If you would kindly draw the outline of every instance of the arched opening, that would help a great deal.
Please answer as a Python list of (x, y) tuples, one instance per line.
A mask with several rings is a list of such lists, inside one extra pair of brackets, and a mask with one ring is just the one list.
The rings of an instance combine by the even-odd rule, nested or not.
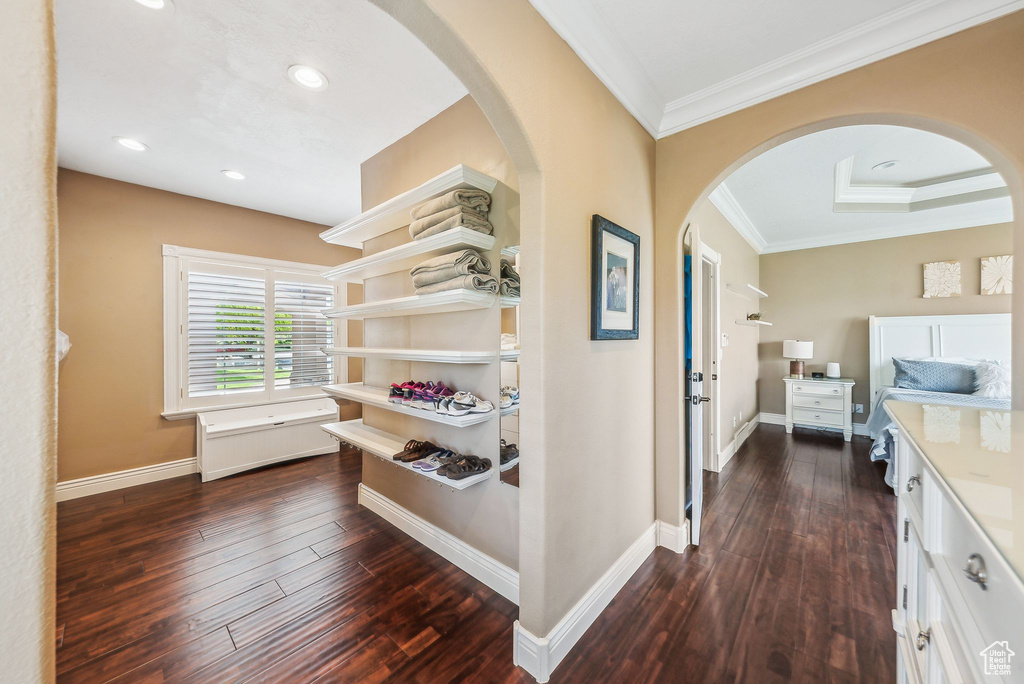
[[(687, 212), (686, 217), (679, 228), (676, 237), (675, 253), (678, 260), (676, 271), (676, 300), (674, 305), (678, 312), (677, 332), (678, 336), (677, 355), (680, 360), (678, 378), (681, 387), (685, 387), (688, 380), (685, 361), (686, 352), (686, 312), (684, 306), (684, 287), (683, 260), (687, 250), (694, 254), (694, 246), (690, 244), (691, 231), (688, 230), (703, 207), (712, 204), (712, 195), (731, 178), (735, 179), (737, 173), (744, 169), (767, 153), (794, 141), (807, 140), (824, 132), (854, 131), (859, 127), (890, 127), (894, 130), (921, 132), (932, 135), (937, 139), (945, 140), (955, 147), (959, 147), (982, 160), (989, 171), (978, 171), (976, 178), (990, 172), (990, 177), (996, 180), (996, 185), (1002, 185), (1002, 190), (993, 190), (991, 195), (981, 195), (963, 200), (963, 203), (987, 201), (991, 204), (996, 196), (1001, 197), (1002, 211), (994, 213), (977, 212), (978, 216), (995, 217), (988, 221), (957, 218), (952, 224), (930, 229), (919, 228), (915, 230), (908, 229), (903, 235), (917, 234), (921, 235), (930, 234), (935, 231), (993, 224), (1011, 224), (1015, 229), (1012, 234), (1019, 236), (1021, 223), (1018, 210), (1021, 205), (1022, 188), (1015, 168), (1004, 155), (973, 133), (937, 120), (905, 115), (879, 114), (836, 117), (798, 127), (774, 137), (753, 148), (720, 171), (712, 182), (707, 185)], [(677, 504), (681, 521), (684, 517), (692, 519), (692, 515), (687, 513), (689, 491), (694, 485), (694, 471), (688, 468), (693, 462), (688, 443), (688, 427), (685, 405), (681, 405), (676, 415), (678, 439), (680, 443), (679, 454), (679, 479), (676, 485), (681, 494)], [(865, 372), (857, 403), (862, 403), (865, 416), (871, 412), (872, 403), (885, 385), (874, 376), (884, 373), (873, 367), (870, 372), (871, 382)], [(761, 377), (766, 366), (765, 355), (772, 355), (781, 357), (782, 345), (775, 337), (779, 337), (780, 333), (772, 338), (772, 342), (767, 344), (756, 343), (759, 360), (759, 384), (778, 379), (769, 372), (770, 377)], [(841, 179), (829, 177), (830, 189), (835, 183), (836, 201), (833, 211), (840, 212), (848, 211), (857, 212), (862, 211), (857, 205), (841, 204), (838, 187)], [(978, 292), (979, 285), (977, 281), (980, 268), (978, 256), (972, 254), (973, 262), (971, 267), (968, 286), (973, 287), (974, 294), (990, 294), (990, 292)], [(1014, 345), (1010, 352), (1010, 322), (1006, 319), (1005, 342), (1007, 350), (1002, 360), (1009, 366), (1011, 357), (1022, 353), (1020, 345)], [(756, 392), (759, 415), (762, 420), (776, 418), (781, 418), (772, 407), (766, 408), (760, 400), (766, 392), (762, 389)], [(820, 242), (812, 245), (769, 248), (763, 255), (763, 245), (758, 250), (762, 264), (767, 256), (774, 252), (825, 245), (829, 242)], [(858, 335), (862, 340), (865, 351), (868, 345), (867, 315), (863, 317), (863, 330), (858, 329)], [(729, 428), (737, 426), (735, 414), (731, 423), (719, 423), (713, 428), (724, 433), (731, 432)], [(1006, 312), (1005, 317), (1009, 319), (1010, 302), (1009, 297), (1002, 297), (998, 310)], [(876, 236), (839, 240), (830, 244), (882, 239), (881, 234)], [(1019, 380), (1015, 384), (1012, 401), (1014, 405), (1021, 402), (1021, 386)], [(889, 207), (870, 206), (862, 210), (875, 212), (872, 216), (881, 216)], [(860, 434), (868, 434), (867, 427), (854, 425)], [(920, 287), (921, 263), (914, 274)], [(751, 320), (751, 324), (768, 326), (770, 322)], [(904, 315), (922, 314), (922, 310), (900, 312)], [(911, 212), (916, 209), (903, 206), (896, 211)], [(933, 209), (948, 200), (940, 200), (927, 208)], [(1005, 400), (1006, 408), (1010, 407), (1011, 400), (1008, 396)], [(950, 254), (947, 259), (956, 259), (959, 254)], [(848, 171), (853, 166), (851, 162), (843, 167)], [(745, 419), (742, 415), (738, 427), (742, 427)], [(885, 350), (877, 352), (872, 348), (872, 354), (883, 354)], [(819, 363), (823, 367), (814, 371), (825, 371), (824, 365)], [(936, 178), (931, 180), (949, 180), (950, 176), (944, 179)], [(959, 264), (957, 264), (957, 277), (959, 281)], [(981, 307), (986, 312), (993, 307)], [(772, 330), (767, 327), (759, 327), (760, 330)], [(944, 176), (940, 170), (935, 177)], [(1011, 250), (1007, 247), (1004, 251), (1007, 255)], [(723, 441), (728, 440), (731, 435), (727, 434)], [(923, 294), (925, 298), (936, 295)], [(934, 191), (937, 197), (942, 192)], [(896, 313), (885, 313), (887, 317)], [(958, 203), (959, 199), (948, 202)], [(879, 382), (883, 387), (876, 388)], [(855, 203), (862, 200), (854, 198)], [(941, 311), (933, 307), (932, 311)], [(791, 425), (787, 422), (787, 431)], [(775, 372), (774, 366), (768, 365)], [(918, 292), (917, 296), (921, 297), (922, 293)], [(741, 444), (742, 440), (738, 439), (737, 443)], [(769, 301), (772, 293), (768, 293)], [(909, 212), (902, 215), (909, 216)], [(870, 193), (866, 195), (871, 199)]]

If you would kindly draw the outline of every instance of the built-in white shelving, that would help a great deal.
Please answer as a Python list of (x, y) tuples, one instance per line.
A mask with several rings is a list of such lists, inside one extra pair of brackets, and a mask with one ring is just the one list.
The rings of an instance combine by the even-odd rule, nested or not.
[(500, 350), (500, 360), (503, 362), (516, 362), (520, 359), (521, 349), (513, 349), (511, 350)]
[(336, 356), (346, 356), (377, 359), (459, 364), (486, 364), (495, 360), (495, 353), (488, 351), (458, 351), (353, 347), (325, 347), (320, 350), (327, 355)]
[(343, 264), (323, 273), (324, 278), (338, 282), (360, 282), (365, 279), (396, 272), (409, 271), (426, 260), (462, 249), (470, 248), (482, 251), (490, 250), (494, 245), (495, 237), (464, 227), (458, 227), (421, 240), (416, 240)]
[(738, 325), (754, 327), (759, 326), (764, 326), (771, 327), (773, 324), (769, 322), (758, 320), (735, 320), (736, 324)]
[(767, 293), (749, 283), (743, 284), (739, 284), (727, 283), (725, 288), (729, 291), (742, 297), (755, 300), (768, 297)]
[(512, 296), (503, 296), (500, 298), (501, 302), (501, 308), (512, 308), (516, 307), (520, 305), (521, 298)]
[(322, 390), (330, 396), (357, 402), (429, 421), (456, 427), (467, 427), (491, 420), (497, 414), (494, 410), (484, 413), (472, 413), (461, 416), (451, 416), (436, 413), (433, 409), (421, 409), (388, 402), (389, 389), (366, 386), (362, 383), (348, 383), (321, 386)]
[(393, 299), (381, 300), (346, 307), (325, 312), (326, 318), (349, 319), (367, 319), (443, 313), (489, 308), (495, 301), (497, 295), (477, 290), (459, 289), (421, 295), (414, 295)]
[(520, 251), (520, 245), (515, 245), (513, 246), (509, 246), (501, 249), (501, 256), (509, 259), (513, 259)]
[(514, 405), (504, 408), (500, 408), (500, 415), (503, 416), (511, 415), (516, 413), (519, 411), (520, 405), (518, 404), (512, 404)]
[(491, 475), (491, 470), (459, 480), (454, 480), (434, 472), (426, 472), (413, 467), (411, 463), (403, 463), (393, 459), (394, 455), (404, 450), (407, 440), (387, 432), (363, 424), (360, 419), (322, 425), (322, 429), (336, 438), (377, 456), (397, 466), (444, 485), (460, 490), (487, 480)]
[(320, 237), (328, 243), (360, 248), (363, 242), (410, 224), (412, 209), (425, 202), (459, 188), (475, 188), (491, 193), (498, 181), (490, 176), (464, 165), (458, 165), (421, 185), (391, 199), (321, 233)]
[(519, 462), (519, 458), (518, 456), (514, 459), (513, 459), (505, 464), (499, 466), (500, 472), (505, 472), (515, 467)]

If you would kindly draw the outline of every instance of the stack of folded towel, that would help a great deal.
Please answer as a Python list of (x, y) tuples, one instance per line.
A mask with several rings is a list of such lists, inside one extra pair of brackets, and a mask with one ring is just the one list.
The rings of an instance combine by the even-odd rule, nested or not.
[(473, 189), (457, 189), (423, 204), (411, 211), (413, 220), (409, 228), (412, 239), (423, 239), (457, 227), (466, 227), (485, 234), (492, 234), (493, 228), (487, 217), (491, 196), (485, 191)]
[(515, 270), (511, 262), (507, 258), (502, 258), (500, 266), (500, 292), (502, 296), (520, 297), (520, 276)]
[(410, 271), (417, 294), (425, 294), (458, 289), (473, 289), (493, 293), (498, 293), (498, 284), (496, 279), (489, 275), (491, 263), (474, 249), (465, 249), (456, 252), (435, 257), (420, 264)]

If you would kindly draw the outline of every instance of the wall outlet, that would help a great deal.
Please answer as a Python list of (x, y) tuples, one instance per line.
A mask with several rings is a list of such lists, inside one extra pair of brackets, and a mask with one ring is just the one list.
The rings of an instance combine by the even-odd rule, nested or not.
[(855, 404), (853, 404), (853, 413), (858, 414), (863, 414), (864, 412), (864, 405), (859, 403)]
[(721, 338), (721, 347), (727, 347), (729, 344), (729, 335), (726, 333), (722, 333)]

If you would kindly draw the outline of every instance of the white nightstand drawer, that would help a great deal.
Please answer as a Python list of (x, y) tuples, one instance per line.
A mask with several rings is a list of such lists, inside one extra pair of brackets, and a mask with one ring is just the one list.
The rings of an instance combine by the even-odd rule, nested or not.
[(843, 390), (840, 385), (828, 383), (820, 382), (808, 382), (806, 383), (794, 382), (792, 386), (794, 396), (810, 394), (817, 395), (825, 395), (843, 397)]
[(844, 427), (844, 415), (842, 411), (833, 411), (799, 408), (793, 407), (793, 423), (811, 424), (834, 427)]
[(803, 407), (818, 410), (844, 411), (844, 399), (840, 396), (806, 395), (794, 395), (792, 404), (796, 407)]

